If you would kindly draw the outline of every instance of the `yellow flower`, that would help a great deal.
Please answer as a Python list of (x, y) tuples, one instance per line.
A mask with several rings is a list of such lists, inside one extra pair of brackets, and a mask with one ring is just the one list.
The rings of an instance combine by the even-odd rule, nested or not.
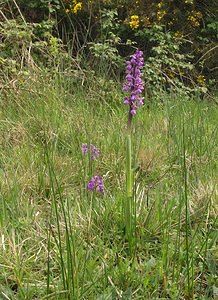
[(193, 27), (199, 27), (200, 25), (200, 19), (202, 19), (202, 13), (198, 11), (196, 12), (197, 11), (193, 11), (192, 10), (191, 15), (189, 15), (187, 19)]
[(206, 80), (204, 75), (198, 75), (197, 77), (197, 81), (200, 86), (203, 86), (205, 84), (205, 80)]
[(174, 35), (176, 38), (181, 38), (183, 36), (182, 32), (178, 31), (176, 31)]
[(130, 26), (133, 30), (139, 27), (139, 17), (136, 15), (132, 15), (131, 17), (131, 21), (129, 23)]
[(82, 8), (82, 2), (78, 2), (74, 7), (73, 9), (73, 13), (76, 14), (77, 14), (78, 10), (81, 10)]
[(157, 13), (157, 20), (160, 21), (161, 21), (162, 18), (166, 15), (166, 11), (164, 10), (159, 10)]

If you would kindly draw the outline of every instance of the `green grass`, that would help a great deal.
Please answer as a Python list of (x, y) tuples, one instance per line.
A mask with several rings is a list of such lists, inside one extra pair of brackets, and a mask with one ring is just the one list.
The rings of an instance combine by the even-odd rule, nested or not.
[[(127, 108), (122, 104), (122, 96), (119, 85), (98, 78), (85, 82), (83, 87), (78, 79), (74, 81), (58, 79), (51, 79), (47, 74), (24, 83), (16, 91), (12, 86), (1, 92), (0, 128), (0, 299), (85, 299), (203, 299), (218, 299), (217, 275), (216, 271), (218, 255), (216, 249), (217, 237), (217, 125), (218, 113), (215, 105), (197, 99), (185, 100), (172, 95), (165, 95), (162, 103), (156, 103), (154, 98), (149, 108), (141, 108), (133, 121), (134, 132), (132, 137), (135, 174), (135, 189), (137, 210), (136, 247), (133, 255), (129, 255), (122, 224), (122, 201), (125, 201), (125, 172)], [(86, 185), (92, 174), (103, 175), (106, 189), (104, 197), (86, 191)], [(81, 155), (81, 143), (91, 143), (101, 149), (101, 155), (98, 161), (91, 163), (88, 157)]]

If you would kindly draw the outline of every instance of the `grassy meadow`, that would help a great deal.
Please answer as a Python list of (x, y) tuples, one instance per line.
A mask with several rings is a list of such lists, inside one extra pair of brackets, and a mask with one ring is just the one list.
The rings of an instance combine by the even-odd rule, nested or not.
[[(133, 119), (133, 161), (135, 173), (134, 191), (136, 204), (136, 219), (134, 249), (129, 253), (123, 226), (122, 204), (126, 197), (126, 132), (128, 109), (123, 103), (121, 84), (89, 74), (84, 81), (79, 77), (66, 78), (44, 74), (32, 76), (21, 83), (2, 87), (0, 100), (0, 300), (64, 299), (81, 300), (146, 299), (196, 299), (201, 300), (218, 299), (217, 269), (217, 215), (218, 211), (217, 188), (217, 128), (218, 112), (216, 104), (196, 97), (188, 100), (176, 94), (163, 94), (160, 101), (146, 98), (144, 105)], [(105, 195), (86, 190), (86, 186), (93, 174), (104, 176)], [(88, 155), (82, 155), (81, 148), (82, 143), (92, 143), (101, 150), (99, 159), (92, 161)]]

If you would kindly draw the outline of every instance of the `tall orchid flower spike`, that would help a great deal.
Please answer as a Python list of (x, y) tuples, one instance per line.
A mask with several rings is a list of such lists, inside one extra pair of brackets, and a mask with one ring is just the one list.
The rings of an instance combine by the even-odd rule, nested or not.
[(141, 70), (142, 70), (144, 64), (143, 53), (142, 51), (137, 50), (134, 54), (130, 56), (132, 58), (127, 62), (126, 71), (126, 80), (123, 85), (123, 91), (128, 93), (124, 98), (124, 104), (129, 106), (128, 120), (127, 127), (126, 162), (126, 196), (127, 196), (123, 202), (124, 221), (125, 233), (128, 239), (130, 252), (132, 252), (132, 248), (135, 234), (135, 230), (136, 210), (135, 211), (136, 205), (135, 198), (133, 193), (134, 179), (134, 173), (132, 167), (132, 145), (131, 138), (132, 118), (136, 113), (138, 108), (144, 104), (143, 102), (144, 98), (140, 96), (144, 88), (144, 84), (141, 78), (142, 76)]
[(140, 97), (140, 95), (144, 89), (144, 83), (141, 78), (142, 76), (141, 69), (143, 68), (144, 64), (143, 52), (139, 50), (137, 50), (134, 54), (129, 57), (131, 57), (130, 61), (127, 62), (126, 69), (126, 80), (123, 85), (123, 90), (124, 92), (128, 92), (128, 95), (124, 97), (124, 103), (125, 105), (129, 105), (130, 109), (129, 110), (129, 120), (128, 125), (131, 126), (131, 122), (132, 116), (136, 114), (138, 108), (144, 104), (143, 99), (144, 101), (144, 97)]

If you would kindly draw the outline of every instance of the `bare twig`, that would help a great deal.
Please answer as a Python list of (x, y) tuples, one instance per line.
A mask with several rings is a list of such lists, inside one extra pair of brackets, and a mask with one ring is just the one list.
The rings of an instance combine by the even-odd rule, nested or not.
[(27, 26), (27, 22), (26, 22), (24, 17), (20, 9), (15, 0), (13, 0), (14, 3), (23, 21), (26, 26)]
[(200, 61), (209, 53), (217, 48), (218, 48), (218, 45), (215, 46), (210, 49), (205, 53), (201, 56), (195, 64), (196, 64)]

